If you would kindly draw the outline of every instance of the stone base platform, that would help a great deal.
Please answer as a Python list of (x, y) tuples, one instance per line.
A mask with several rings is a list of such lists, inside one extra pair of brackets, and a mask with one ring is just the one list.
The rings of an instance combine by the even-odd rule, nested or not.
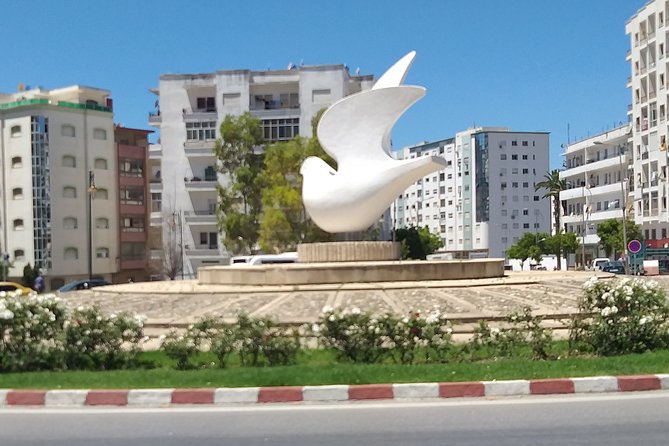
[(250, 266), (221, 266), (201, 267), (198, 271), (198, 280), (201, 285), (294, 285), (363, 283), (409, 281), (423, 281), (504, 277), (504, 259), (473, 259), (471, 260), (445, 261), (399, 261), (311, 263), (273, 264)]
[(385, 241), (339, 241), (337, 242), (306, 243), (297, 245), (298, 258), (300, 263), (355, 262), (384, 261), (401, 260), (401, 245), (399, 242)]

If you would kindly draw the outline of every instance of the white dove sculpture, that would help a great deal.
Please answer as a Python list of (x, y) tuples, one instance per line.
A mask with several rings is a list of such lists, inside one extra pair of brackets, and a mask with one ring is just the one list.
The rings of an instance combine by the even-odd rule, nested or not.
[(416, 159), (398, 160), (391, 156), (390, 134), (393, 126), (402, 114), (425, 94), (425, 87), (401, 85), (416, 54), (413, 50), (397, 62), (376, 82), (372, 89), (343, 98), (328, 108), (321, 118), (317, 130), (317, 136), (324, 150), (337, 161), (337, 172), (318, 157), (308, 157), (302, 164), (300, 172), (303, 177), (302, 198), (307, 213), (320, 228), (331, 233), (360, 231), (366, 229), (376, 222), (393, 201), (410, 185), (427, 174), (446, 167), (445, 159), (435, 156), (424, 156)]

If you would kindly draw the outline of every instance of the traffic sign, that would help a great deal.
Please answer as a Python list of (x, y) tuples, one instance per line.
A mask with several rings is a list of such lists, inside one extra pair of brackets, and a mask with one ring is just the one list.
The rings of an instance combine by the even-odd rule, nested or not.
[(637, 240), (632, 240), (627, 244), (628, 251), (635, 254), (641, 251), (642, 247), (641, 241)]

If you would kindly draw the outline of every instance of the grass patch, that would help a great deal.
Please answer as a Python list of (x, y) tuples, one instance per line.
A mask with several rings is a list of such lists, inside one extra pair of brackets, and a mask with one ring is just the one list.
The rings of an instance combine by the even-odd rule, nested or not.
[(14, 373), (0, 374), (0, 388), (31, 389), (142, 388), (170, 388), (227, 387), (350, 384), (471, 381), (494, 380), (555, 378), (606, 375), (623, 375), (669, 373), (669, 350), (612, 357), (571, 357), (547, 361), (536, 361), (518, 358), (437, 364), (402, 365), (393, 363), (363, 365), (338, 362), (331, 352), (319, 350), (310, 350), (301, 353), (297, 365), (280, 367), (240, 368), (238, 358), (232, 357), (228, 369), (216, 368), (214, 355), (200, 354), (195, 361), (200, 367), (192, 370), (178, 371), (173, 369), (173, 362), (160, 351), (142, 353), (141, 361), (153, 368), (96, 372), (80, 371)]

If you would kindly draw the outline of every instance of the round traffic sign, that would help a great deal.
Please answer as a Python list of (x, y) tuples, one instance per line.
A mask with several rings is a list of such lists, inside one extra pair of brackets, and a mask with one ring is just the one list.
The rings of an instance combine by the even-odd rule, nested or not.
[(628, 243), (627, 247), (629, 251), (630, 252), (635, 254), (641, 251), (642, 247), (641, 242), (638, 240), (632, 240)]

